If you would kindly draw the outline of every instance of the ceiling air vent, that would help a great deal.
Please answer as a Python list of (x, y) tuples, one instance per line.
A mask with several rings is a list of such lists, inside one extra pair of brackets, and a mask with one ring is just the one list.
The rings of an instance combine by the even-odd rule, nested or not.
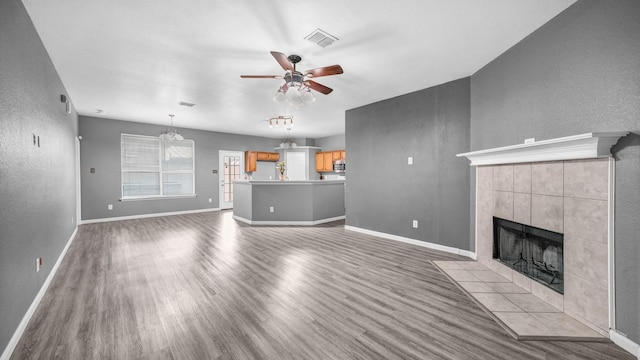
[(191, 107), (195, 106), (196, 104), (184, 101), (179, 101), (178, 104), (182, 106)]
[(318, 28), (318, 29), (314, 30), (312, 33), (305, 37), (305, 39), (317, 44), (323, 48), (329, 45), (330, 45), (335, 41), (339, 39), (337, 38)]

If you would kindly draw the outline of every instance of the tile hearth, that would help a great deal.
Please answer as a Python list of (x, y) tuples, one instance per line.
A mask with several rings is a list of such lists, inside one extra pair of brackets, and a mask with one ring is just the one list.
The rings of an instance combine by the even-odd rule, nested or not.
[(534, 295), (529, 291), (521, 287), (476, 261), (434, 261), (435, 265), (479, 305), (508, 332), (518, 340), (609, 341), (608, 339), (566, 314), (561, 310)]

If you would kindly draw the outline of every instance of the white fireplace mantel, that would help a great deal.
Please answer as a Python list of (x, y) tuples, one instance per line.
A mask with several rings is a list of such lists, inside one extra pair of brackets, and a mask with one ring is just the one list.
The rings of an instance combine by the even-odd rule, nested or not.
[(616, 144), (619, 138), (626, 136), (630, 132), (599, 132), (597, 133), (589, 133), (510, 146), (457, 154), (456, 157), (467, 157), (471, 162), (471, 166), (518, 163), (550, 161), (570, 160), (594, 158), (611, 156), (610, 148)]

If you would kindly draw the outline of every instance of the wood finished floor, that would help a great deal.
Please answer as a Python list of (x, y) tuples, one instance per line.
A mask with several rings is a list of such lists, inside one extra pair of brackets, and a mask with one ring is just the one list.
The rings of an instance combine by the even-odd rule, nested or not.
[(431, 264), (429, 260), (465, 260), (457, 256), (344, 230), (342, 221), (315, 227), (252, 227), (233, 221), (231, 211), (82, 225), (51, 285), (10, 359), (449, 359), (636, 359), (612, 343), (564, 342), (517, 342)]

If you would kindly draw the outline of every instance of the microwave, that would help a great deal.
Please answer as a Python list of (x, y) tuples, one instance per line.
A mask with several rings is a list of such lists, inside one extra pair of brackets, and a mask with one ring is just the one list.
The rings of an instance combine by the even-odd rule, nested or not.
[(333, 172), (338, 173), (345, 173), (346, 169), (346, 164), (344, 160), (335, 160), (333, 163)]

